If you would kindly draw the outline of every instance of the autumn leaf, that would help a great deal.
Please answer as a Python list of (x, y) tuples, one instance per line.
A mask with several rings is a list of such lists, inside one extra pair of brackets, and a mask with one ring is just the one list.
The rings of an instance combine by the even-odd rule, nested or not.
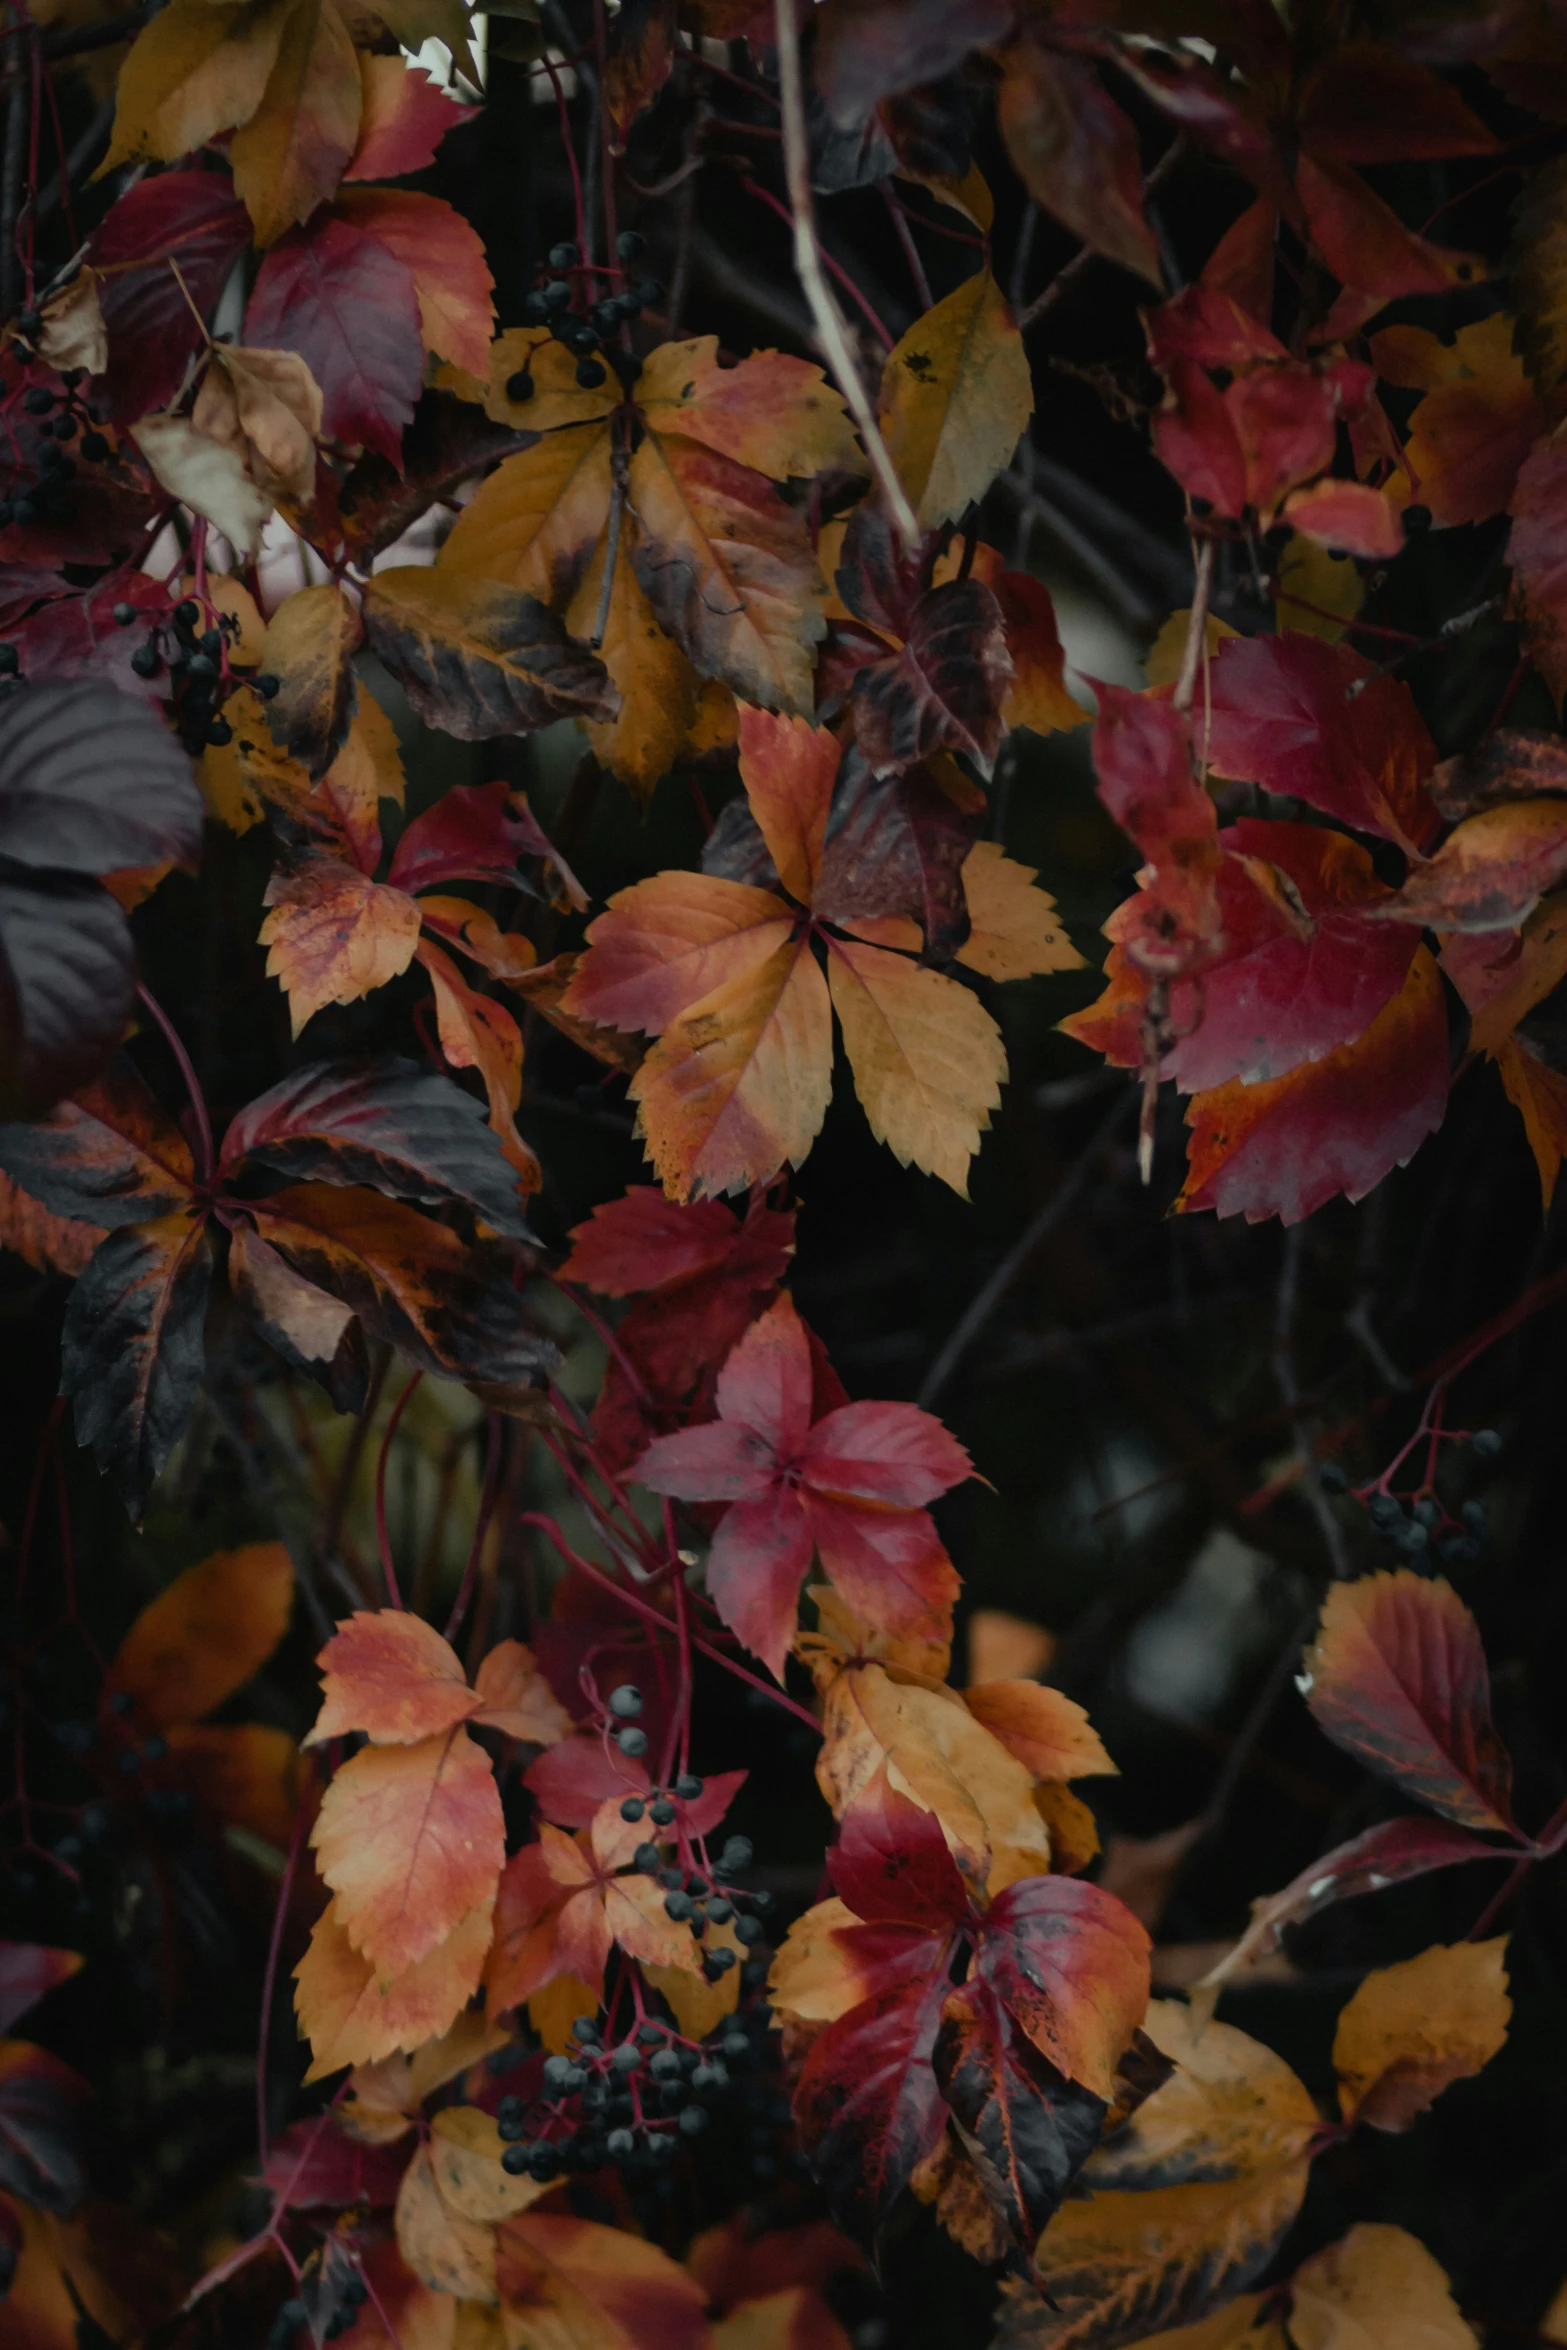
[(593, 1986), (600, 1985), (612, 1946), (656, 1965), (698, 1971), (701, 1956), (688, 1927), (665, 1914), (663, 1889), (647, 1874), (617, 1870), (615, 1826), (597, 1816), (585, 1841), (578, 1841), (543, 1821), (537, 1843), (523, 1847), (506, 1865), (499, 1891), (493, 1948), (485, 1976), (492, 2009), (514, 2006), (565, 1973)]
[(1485, 520), (1509, 507), (1520, 467), (1545, 427), (1545, 414), (1514, 345), (1515, 322), (1503, 312), (1460, 328), (1450, 346), (1424, 328), (1399, 324), (1371, 337), (1372, 358), (1381, 379), (1423, 393), (1411, 416), (1403, 453), (1412, 497), (1429, 509), (1434, 526), (1444, 528)]
[(317, 1659), (323, 1676), (322, 1706), (304, 1744), (318, 1745), (352, 1732), (361, 1732), (374, 1744), (413, 1744), (451, 1730), (478, 1713), (482, 1701), (469, 1686), (458, 1658), (445, 1640), (421, 1618), (404, 1610), (387, 1609), (374, 1612), (360, 1611), (343, 1623)]
[(109, 1668), (108, 1689), (133, 1699), (162, 1730), (212, 1712), (261, 1669), (286, 1633), (293, 1604), (293, 1571), (284, 1545), (272, 1541), (215, 1553), (177, 1578), (141, 1611), (120, 1645)]
[(814, 1554), (854, 1608), (898, 1634), (919, 1637), (947, 1631), (957, 1581), (924, 1505), (970, 1473), (967, 1456), (935, 1419), (907, 1405), (848, 1404), (811, 1423), (811, 1363), (805, 1330), (790, 1300), (783, 1296), (740, 1341), (717, 1378), (717, 1420), (653, 1442), (636, 1466), (635, 1476), (652, 1490), (688, 1499), (729, 1502), (707, 1554), (707, 1586), (722, 1618), (780, 1679), (793, 1634), (800, 1586)]
[(267, 972), (285, 988), (294, 1035), (325, 1005), (354, 1002), (407, 970), (420, 943), (420, 917), (417, 904), (400, 890), (371, 881), (367, 875), (328, 856), (308, 852), (299, 858), (280, 860), (268, 882), (265, 899), (270, 908), (258, 937), (268, 949)]
[(1303, 1685), (1313, 1715), (1330, 1738), (1433, 1810), (1469, 1829), (1511, 1833), (1511, 1759), (1492, 1723), (1488, 1669), (1477, 1625), (1451, 1585), (1401, 1568), (1332, 1587), (1304, 1666)]
[(703, 2289), (659, 2247), (627, 2231), (566, 2213), (529, 2211), (505, 2221), (496, 2230), (495, 2277), (508, 2321), (543, 2341), (591, 2345), (593, 2350), (634, 2350), (655, 2339), (663, 2350), (705, 2350), (708, 2340)]
[(1276, 1079), (1247, 1084), (1236, 1080), (1194, 1096), (1188, 1108), (1190, 1168), (1178, 1204), (1182, 1212), (1211, 1208), (1221, 1215), (1243, 1213), (1252, 1222), (1276, 1214), (1285, 1223), (1297, 1222), (1340, 1190), (1353, 1201), (1364, 1197), (1396, 1165), (1404, 1164), (1441, 1121), (1448, 1089), (1447, 1021), (1437, 965), (1424, 947), (1417, 949), (1403, 985), (1359, 1038)]
[(404, 57), (359, 53), (363, 97), (359, 138), (351, 163), (343, 175), (345, 183), (398, 178), (422, 170), (434, 161), (437, 149), (447, 132), (469, 119), (469, 112), (423, 69), (408, 64)]
[(1423, 2245), (1403, 2230), (1381, 2224), (1359, 2223), (1340, 2241), (1303, 2263), (1290, 2283), (1289, 2340), (1299, 2350), (1360, 2350), (1375, 2342), (1391, 2350), (1474, 2350), (1476, 2336), (1460, 2314), (1443, 2271)]
[(1370, 1973), (1340, 2014), (1332, 2052), (1344, 2117), (1390, 2133), (1407, 2130), (1451, 2082), (1477, 2074), (1504, 2046), (1511, 2013), (1504, 1966), (1507, 1937), (1489, 1941), (1431, 1946), (1413, 1959)]
[(134, 438), (155, 479), (168, 494), (221, 532), (243, 561), (254, 561), (274, 501), (254, 483), (241, 450), (209, 436), (190, 418), (173, 415), (144, 416), (133, 429)]
[(426, 722), (466, 740), (529, 730), (565, 715), (612, 718), (616, 704), (601, 661), (569, 638), (547, 609), (532, 596), (450, 571), (408, 566), (378, 572), (365, 594), (364, 625), (371, 644)]
[(983, 269), (918, 320), (884, 361), (879, 419), (889, 452), (924, 528), (958, 521), (1009, 462), (1033, 411), (1032, 385), (1018, 327), (992, 275)]
[(1401, 889), (1378, 909), (1381, 917), (1444, 931), (1483, 932), (1521, 927), (1543, 895), (1567, 873), (1567, 802), (1549, 798), (1523, 799), (1480, 810), (1456, 827), (1429, 861), (1416, 865)]
[(216, 344), (190, 417), (195, 429), (239, 455), (253, 481), (267, 496), (308, 499), (315, 477), (316, 441), (322, 422), (322, 397), (305, 363), (293, 353)]
[[(670, 1196), (689, 1198), (740, 1188), (805, 1157), (825, 1114), (830, 1082), (831, 1008), (835, 1008), (871, 1128), (901, 1160), (934, 1171), (959, 1190), (1005, 1069), (999, 1034), (977, 999), (951, 979), (849, 935), (851, 921), (801, 924), (796, 905), (781, 895), (713, 875), (666, 874), (621, 893), (589, 931), (589, 948), (567, 991), (566, 1008), (604, 1024), (639, 1027), (660, 1036), (632, 1081), (648, 1150)], [(836, 759), (832, 737), (801, 722), (747, 708), (741, 715), (741, 767), (752, 814), (775, 871), (822, 895), (835, 883), (823, 844)], [(813, 957), (813, 935), (826, 947), (826, 978)]]
[(1137, 136), (1130, 122), (1104, 90), (1090, 64), (1055, 50), (1031, 31), (1000, 53), (1004, 76), (998, 99), (999, 124), (1012, 160), (1031, 197), (1097, 251), (1159, 287), (1163, 282), (1158, 246), (1144, 214)]
[(388, 1980), (429, 1956), (471, 1912), (491, 1905), (504, 1860), (504, 1835), (499, 1798), (488, 1758), (460, 1727), (404, 1745), (367, 1747), (339, 1767), (323, 1798), (311, 1838), (322, 1876), (336, 1897), (334, 1915), (350, 1943)]
[(1543, 1212), (1549, 1211), (1563, 1158), (1567, 1153), (1567, 1080), (1544, 1063), (1526, 1043), (1511, 1036), (1492, 1053), (1508, 1097), (1521, 1115), (1540, 1178)]
[(291, 0), (262, 103), (244, 122), (230, 146), (235, 188), (250, 210), (256, 245), (266, 248), (293, 225), (305, 220), (334, 193), (358, 145), (363, 91), (354, 41), (335, 0)]
[(1085, 2193), (1062, 2206), (1041, 2237), (1033, 2262), (1038, 2291), (1017, 2287), (1005, 2308), (999, 2340), (1013, 2350), (1076, 2350), (1090, 2343), (1103, 2350), (1194, 2320), (1258, 2273), (1289, 2226), (1305, 2192), (1317, 2108), (1288, 2066), (1259, 2043), (1228, 2025), (1201, 2021), (1173, 2001), (1151, 2005), (1143, 2028), (1178, 2069), (1090, 2159), (1078, 2183)]
[(1116, 1773), (1116, 1768), (1083, 1708), (1060, 1691), (1029, 1680), (1010, 1680), (969, 1687), (963, 1691), (964, 1706), (1040, 1781), (1062, 1781)]
[[(860, 462), (842, 407), (816, 368), (782, 353), (762, 353), (720, 370), (714, 338), (659, 346), (647, 357), (631, 406), (609, 389), (581, 391), (563, 349), (531, 331), (501, 337), (490, 364), (489, 412), (525, 421), (544, 435), (535, 446), (504, 463), (467, 506), (441, 552), (440, 565), (504, 582), (549, 600), (575, 637), (597, 639), (621, 697), (620, 717), (595, 743), (638, 792), (649, 792), (701, 720), (701, 679), (719, 680), (752, 702), (802, 713), (813, 707), (809, 657), (825, 626), (815, 598), (819, 580), (802, 520), (770, 484)], [(617, 557), (600, 633), (612, 508), (623, 499)], [(627, 459), (619, 417), (636, 416), (643, 438)], [(524, 408), (501, 397), (501, 387), (521, 377), (533, 390)]]

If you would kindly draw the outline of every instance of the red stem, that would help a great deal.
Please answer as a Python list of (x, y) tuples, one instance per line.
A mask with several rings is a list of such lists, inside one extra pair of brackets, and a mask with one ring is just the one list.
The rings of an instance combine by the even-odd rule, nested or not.
[(386, 1519), (385, 1487), (390, 1451), (401, 1417), (424, 1376), (422, 1371), (416, 1370), (399, 1398), (390, 1415), (378, 1457), (375, 1484), (375, 1515), (378, 1543), (385, 1582), (392, 1607), (401, 1610), (404, 1606), (393, 1563)]
[[(884, 349), (890, 352), (894, 347), (894, 339), (862, 291), (847, 271), (822, 248), (821, 261), (859, 308)], [(793, 230), (793, 215), (781, 201), (748, 177), (741, 180), (741, 187)]]
[(267, 2077), (271, 2019), (285, 1923), (303, 1844), (307, 1808), (302, 1793), (296, 1804), (294, 1829), (278, 1896), (270, 1936), (261, 1999), (256, 2081), (258, 2159), (263, 2166), (268, 2158)]
[(205, 1097), (186, 1049), (171, 1021), (145, 983), (138, 982), (138, 996), (161, 1030), (176, 1060), (186, 1087), (199, 1138), (197, 1175), (199, 1185), (204, 1188), (212, 1181), (215, 1162), (213, 1135)]

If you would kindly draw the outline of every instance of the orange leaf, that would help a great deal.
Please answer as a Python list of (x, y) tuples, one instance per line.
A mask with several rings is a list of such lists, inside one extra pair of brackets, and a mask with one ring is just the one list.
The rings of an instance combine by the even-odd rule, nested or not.
[(986, 1727), (1040, 1781), (1068, 1781), (1079, 1777), (1115, 1774), (1116, 1768), (1082, 1707), (1062, 1693), (1030, 1680), (1010, 1680), (967, 1688), (963, 1700), (972, 1716)]
[(661, 434), (673, 432), (701, 443), (775, 481), (811, 477), (830, 468), (864, 474), (864, 462), (839, 396), (816, 365), (776, 350), (755, 353), (732, 366), (719, 366), (716, 335), (661, 345), (650, 353), (636, 394), (650, 428)]
[(301, 2031), (310, 2041), (313, 2060), (307, 2079), (316, 2080), (345, 2067), (372, 2063), (400, 2051), (413, 2052), (448, 2030), (478, 1988), (491, 1935), (492, 1909), (488, 1898), (459, 1918), (451, 1931), (410, 1968), (382, 1975), (354, 1946), (342, 1924), (336, 1900), (329, 1904), (314, 1928), (309, 1948), (295, 1971), (296, 2006)]
[(810, 905), (819, 875), (833, 788), (842, 751), (834, 735), (802, 718), (778, 717), (747, 704), (741, 706), (739, 724), (740, 770), (750, 806), (778, 872), (782, 888), (802, 905)]
[(288, 994), (292, 1031), (296, 1037), (314, 1013), (329, 1004), (354, 1002), (402, 973), (413, 959), (419, 941), (420, 921), (417, 904), (402, 891), (372, 882), (366, 875), (328, 856), (309, 854), (291, 861), (280, 861), (268, 885), (264, 900), (271, 908), (258, 935), (269, 949), (267, 969)]
[(1523, 1118), (1527, 1138), (1539, 1172), (1544, 1212), (1550, 1208), (1563, 1157), (1567, 1155), (1567, 1080), (1546, 1065), (1529, 1046), (1515, 1036), (1507, 1038), (1492, 1054), (1509, 1099)]
[(745, 957), (740, 972), (672, 1020), (631, 1081), (649, 1156), (671, 1197), (696, 1200), (765, 1181), (785, 1162), (798, 1164), (807, 1156), (825, 1115), (831, 1089), (832, 1043), (830, 1001), (825, 980), (806, 942), (783, 939), (765, 961), (756, 961), (756, 942), (784, 928), (770, 921), (736, 942)]
[(298, 1748), (285, 1730), (260, 1723), (230, 1725), (175, 1723), (166, 1732), (172, 1764), (200, 1803), (209, 1807), (227, 1825), (245, 1830), (283, 1853), (291, 1842), (301, 1794)]
[(1567, 873), (1567, 803), (1559, 798), (1530, 798), (1482, 809), (1457, 826), (1432, 859), (1416, 866), (1400, 891), (1377, 907), (1377, 918), (1405, 921), (1442, 930), (1485, 932), (1514, 928), (1527, 919), (1541, 896)]
[(536, 1157), (517, 1133), (514, 1114), (521, 1098), (523, 1049), (521, 1035), (510, 1012), (495, 1000), (470, 989), (449, 958), (426, 938), (417, 946), (416, 955), (429, 973), (435, 990), (438, 1032), (443, 1056), (451, 1068), (476, 1068), (484, 1081), (489, 1103), (489, 1122), (524, 1194), (539, 1190), (543, 1175)]
[(322, 1876), (337, 1896), (337, 1917), (352, 1942), (387, 1978), (403, 1972), (436, 1948), (471, 1910), (490, 1908), (504, 1861), (504, 1826), (496, 1783), (487, 1754), (460, 1729), (406, 1746), (365, 1748), (341, 1766), (327, 1790), (311, 1838)]
[(520, 1740), (541, 1745), (554, 1744), (571, 1731), (571, 1719), (555, 1697), (531, 1650), (521, 1641), (510, 1639), (501, 1642), (481, 1660), (475, 1679), (475, 1689), (479, 1704), (475, 1721)]
[(132, 1696), (163, 1727), (194, 1720), (216, 1708), (261, 1669), (286, 1632), (292, 1608), (293, 1580), (289, 1555), (281, 1543), (269, 1542), (214, 1554), (180, 1576), (143, 1610), (126, 1635), (109, 1670), (109, 1688)]
[(656, 2246), (631, 2233), (564, 2214), (528, 2212), (504, 2222), (496, 2229), (495, 2279), (507, 2316), (520, 2321), (520, 2339), (588, 2350), (708, 2350), (703, 2289)]
[(358, 1611), (340, 1627), (317, 1658), (325, 1682), (321, 1710), (304, 1744), (309, 1747), (360, 1730), (375, 1744), (412, 1744), (448, 1731), (479, 1712), (482, 1700), (468, 1686), (461, 1664), (447, 1642), (424, 1619), (404, 1610)]

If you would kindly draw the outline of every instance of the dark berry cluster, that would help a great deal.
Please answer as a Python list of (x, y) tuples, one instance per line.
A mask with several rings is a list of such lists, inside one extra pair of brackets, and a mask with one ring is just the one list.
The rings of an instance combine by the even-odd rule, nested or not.
[(573, 2051), (548, 2057), (543, 2068), (544, 2095), (530, 2106), (520, 2095), (503, 2096), (497, 2109), (497, 2126), (506, 2146), (501, 2162), (508, 2173), (544, 2182), (613, 2165), (631, 2174), (658, 2172), (683, 2141), (698, 2137), (709, 2125), (709, 2105), (730, 2084), (733, 2071), (749, 2062), (753, 2047), (746, 2031), (735, 2024), (714, 2044), (697, 2046), (684, 2041), (674, 2028), (650, 2019), (640, 2023), (633, 2036), (610, 2047), (595, 2019), (583, 2016), (573, 2025)]
[[(194, 754), (206, 745), (224, 746), (232, 739), (232, 728), (219, 710), (232, 688), (227, 651), (240, 626), (230, 615), (209, 609), (210, 618), (196, 598), (187, 596), (173, 608), (166, 621), (158, 622), (130, 658), (136, 674), (151, 680), (167, 665), (177, 724), (184, 740)], [(256, 691), (267, 700), (280, 690), (280, 680), (268, 673), (252, 680)], [(113, 612), (118, 625), (130, 626), (139, 616), (134, 606), (120, 603)]]
[[(627, 349), (613, 347), (622, 330), (663, 299), (664, 289), (657, 280), (640, 280), (593, 299), (588, 281), (596, 274), (593, 265), (582, 262), (575, 244), (564, 242), (553, 247), (548, 255), (549, 276), (523, 299), (522, 311), (525, 324), (547, 326), (552, 337), (577, 357), (576, 381), (582, 389), (596, 389), (606, 381), (606, 359), (628, 391), (642, 374), (642, 360)], [(505, 390), (509, 401), (519, 405), (532, 398), (535, 384), (525, 368), (510, 377)], [(626, 231), (617, 238), (617, 253), (622, 264), (637, 260), (644, 251), (644, 240), (636, 231)]]
[[(369, 2298), (369, 2287), (362, 2275), (354, 2274), (343, 2283), (338, 2305), (326, 2318), (321, 2330), (323, 2340), (334, 2340), (355, 2326), (360, 2309)], [(299, 2329), (308, 2324), (310, 2313), (303, 2298), (291, 2297), (281, 2304), (274, 2318), (267, 2337), (267, 2350), (290, 2350)]]
[[(83, 391), (85, 371), (71, 368), (58, 377), (59, 390), (39, 382), (21, 391), (20, 406), (24, 415), (38, 422), (30, 465), (13, 475), (13, 485), (0, 502), (0, 528), (41, 523), (66, 523), (73, 520), (78, 463), (70, 444), (78, 442), (78, 454), (90, 462), (100, 462), (110, 454), (110, 446), (87, 405)], [(25, 350), (25, 340), (12, 348)]]
[[(1459, 1567), (1473, 1563), (1480, 1556), (1489, 1532), (1487, 1505), (1479, 1498), (1464, 1499), (1455, 1512), (1447, 1506), (1429, 1482), (1417, 1492), (1400, 1496), (1380, 1481), (1367, 1488), (1354, 1489), (1352, 1497), (1362, 1503), (1373, 1531), (1402, 1559), (1412, 1565)], [(1464, 1437), (1450, 1436), (1446, 1441), (1467, 1445), (1481, 1461), (1496, 1458), (1503, 1440), (1495, 1430), (1483, 1429)], [(1352, 1493), (1348, 1478), (1335, 1462), (1321, 1465), (1318, 1473), (1323, 1490), (1334, 1496)]]

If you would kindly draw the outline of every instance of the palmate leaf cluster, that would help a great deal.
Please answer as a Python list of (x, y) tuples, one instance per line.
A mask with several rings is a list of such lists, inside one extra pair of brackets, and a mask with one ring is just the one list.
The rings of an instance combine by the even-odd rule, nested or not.
[(7, 1319), (8, 1750), (0, 2039), (0, 2334), (30, 2350), (320, 2350), (865, 2350), (957, 2340), (1009, 2350), (1447, 2350), (1559, 2332), (1560, 1927), (1567, 1784), (1555, 1684), (1557, 1184), (1567, 1145), (1567, 554), (1567, 41), (1552, 12), (852, 1), (750, 12), (712, 0), (559, 0), (472, 16), (453, 0), (176, 0), (122, 22), (70, 0), (8, 28), (0, 153), (0, 1261)]

